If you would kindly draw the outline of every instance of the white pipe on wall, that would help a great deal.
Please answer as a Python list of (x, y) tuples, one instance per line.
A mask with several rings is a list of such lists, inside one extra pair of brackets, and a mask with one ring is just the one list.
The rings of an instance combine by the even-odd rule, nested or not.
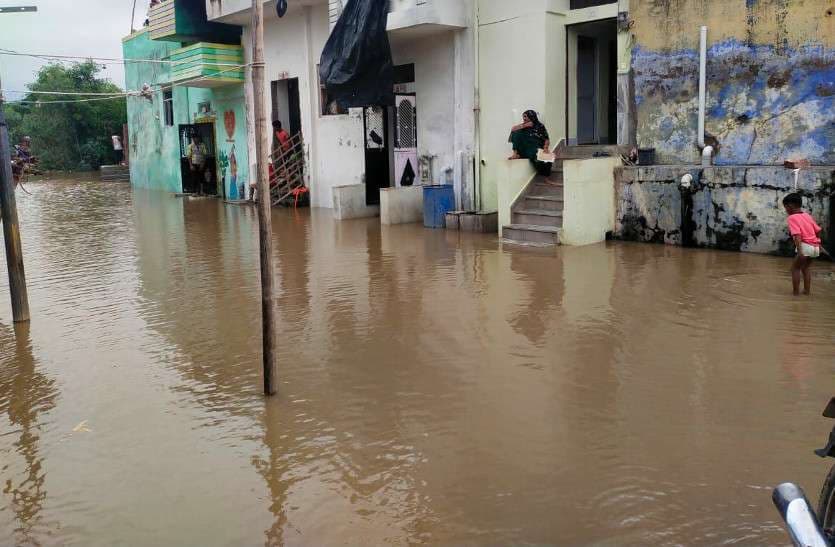
[(699, 86), (699, 102), (698, 125), (698, 144), (701, 150), (705, 148), (705, 121), (706, 99), (706, 69), (707, 47), (707, 26), (702, 26), (700, 30), (700, 63)]
[(481, 210), (481, 165), (482, 159), (481, 155), (480, 142), (481, 109), (480, 106), (480, 19), (479, 0), (473, 0), (473, 15), (474, 63), (474, 166), (473, 200), (472, 205), (475, 210)]

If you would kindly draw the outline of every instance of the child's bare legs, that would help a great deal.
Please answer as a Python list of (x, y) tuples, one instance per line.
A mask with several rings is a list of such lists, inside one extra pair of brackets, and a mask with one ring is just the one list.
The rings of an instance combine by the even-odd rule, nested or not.
[(801, 255), (795, 257), (792, 266), (792, 273), (793, 295), (800, 295), (800, 289), (801, 279), (803, 280), (804, 288), (804, 294), (810, 294), (811, 278), (811, 272), (810, 267), (811, 263), (811, 259)]
[(802, 269), (804, 285), (804, 291), (803, 291), (805, 295), (810, 295), (811, 283), (811, 269), (812, 259), (808, 257), (804, 257), (804, 263)]
[(792, 264), (791, 272), (792, 276), (793, 294), (796, 296), (800, 294), (800, 286), (802, 274), (803, 266), (805, 262), (805, 257), (798, 254), (795, 258)]

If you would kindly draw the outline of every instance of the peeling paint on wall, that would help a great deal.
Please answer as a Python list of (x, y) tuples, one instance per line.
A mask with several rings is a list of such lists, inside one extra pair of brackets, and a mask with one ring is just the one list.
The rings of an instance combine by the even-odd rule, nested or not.
[[(835, 164), (835, 50), (811, 45), (778, 53), (774, 46), (751, 46), (735, 39), (712, 45), (708, 53), (709, 98), (707, 108), (706, 131), (716, 140), (718, 152), (716, 159), (718, 165), (760, 165), (779, 164), (790, 158), (806, 158), (817, 164)], [(639, 145), (656, 148), (659, 163), (677, 163), (696, 162), (699, 156), (696, 131), (698, 111), (698, 50), (657, 52), (637, 47), (633, 52)]]
[[(700, 169), (677, 166), (658, 166), (641, 168), (624, 168), (619, 171), (616, 183), (617, 203), (616, 236), (623, 239), (647, 242), (715, 248), (726, 250), (781, 254), (792, 254), (792, 243), (786, 227), (786, 217), (782, 204), (783, 197), (794, 190), (794, 178), (791, 171), (776, 167), (721, 167)], [(835, 167), (802, 170), (797, 189), (804, 194), (804, 205), (824, 229), (824, 242), (832, 224), (830, 203), (835, 184)], [(694, 183), (689, 191), (679, 188), (681, 177), (688, 173), (693, 175)]]
[(707, 73), (708, 95), (706, 130), (718, 150), (717, 165), (775, 165), (789, 158), (805, 157), (817, 164), (835, 164), (835, 2), (831, 0), (637, 0), (632, 3), (630, 14), (634, 20), (635, 46), (632, 53), (632, 67), (634, 71), (638, 142), (639, 146), (656, 148), (660, 163), (697, 163), (698, 69), (699, 26), (707, 25), (709, 43)]

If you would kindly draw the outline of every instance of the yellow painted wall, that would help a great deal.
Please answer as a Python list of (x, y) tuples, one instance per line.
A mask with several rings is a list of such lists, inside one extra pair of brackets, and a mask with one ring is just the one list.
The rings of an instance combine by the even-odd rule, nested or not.
[(613, 231), (615, 227), (615, 192), (614, 169), (622, 163), (616, 158), (599, 158), (584, 160), (570, 160), (564, 162), (564, 206), (561, 242), (567, 245), (585, 245), (605, 241), (606, 231)]
[(804, 45), (811, 41), (830, 47), (835, 46), (835, 0), (753, 0), (750, 9), (746, 9), (746, 0), (631, 0), (630, 15), (636, 22), (634, 32), (641, 47), (654, 50), (698, 48), (699, 42), (698, 26), (705, 25), (709, 27), (709, 40), (711, 44), (731, 39), (745, 40), (755, 44), (794, 47)]
[(511, 208), (533, 178), (535, 174), (532, 164), (526, 160), (504, 160), (501, 164), (499, 170), (501, 179), (497, 188), (499, 224), (499, 236), (502, 237), (503, 226), (511, 224), (512, 220)]
[(481, 209), (487, 211), (498, 210), (498, 188), (503, 162), (511, 153), (508, 137), (512, 126), (521, 122), (521, 113), (530, 108), (542, 113), (548, 130), (558, 130), (558, 124), (551, 123), (547, 113), (549, 102), (546, 91), (549, 72), (546, 68), (545, 54), (547, 46), (545, 11), (535, 11), (525, 2), (500, 2), (493, 0), (482, 0), (481, 5), (479, 34), (480, 56), (480, 104), (481, 108), (480, 131), (482, 166), (481, 173)]

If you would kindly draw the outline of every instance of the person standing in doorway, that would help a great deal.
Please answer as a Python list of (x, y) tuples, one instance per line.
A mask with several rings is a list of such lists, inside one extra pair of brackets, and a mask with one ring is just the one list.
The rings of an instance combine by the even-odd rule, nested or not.
[(118, 165), (124, 165), (124, 151), (121, 139), (118, 135), (112, 135), (112, 144)]
[(276, 158), (283, 152), (287, 152), (291, 148), (290, 135), (282, 126), (281, 121), (277, 120), (273, 122), (273, 129), (274, 133), (273, 137), (273, 157)]
[(187, 151), (187, 156), (192, 176), (192, 183), (197, 192), (201, 194), (204, 181), (203, 174), (208, 153), (207, 147), (202, 141), (201, 135), (193, 135)]

